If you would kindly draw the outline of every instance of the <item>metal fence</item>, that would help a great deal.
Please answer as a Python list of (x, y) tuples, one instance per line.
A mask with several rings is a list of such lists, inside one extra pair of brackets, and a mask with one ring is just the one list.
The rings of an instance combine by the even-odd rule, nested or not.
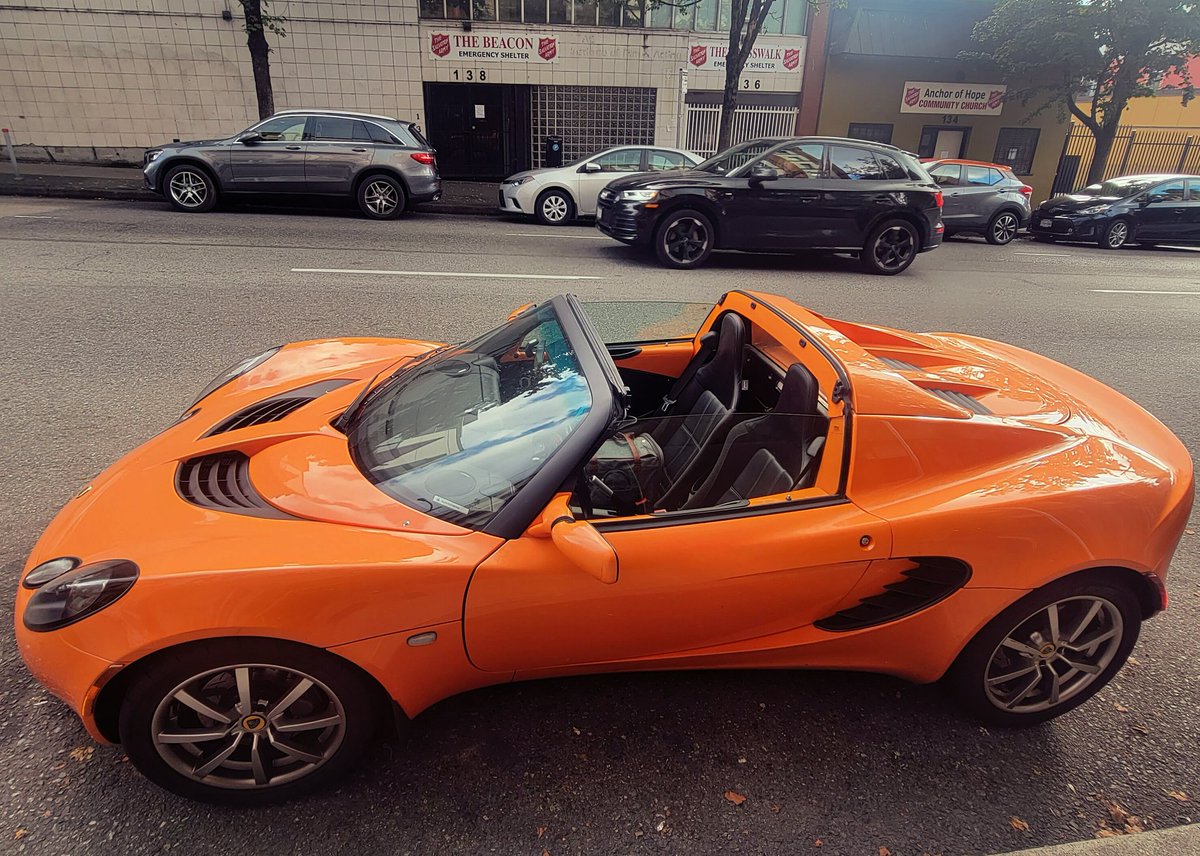
[[(1200, 173), (1200, 129), (1154, 129), (1119, 126), (1104, 173), (1103, 179), (1124, 175), (1163, 172)], [(1053, 187), (1053, 193), (1068, 193), (1084, 185), (1092, 161), (1095, 147), (1093, 135), (1082, 125), (1072, 124), (1063, 149)]]
[[(765, 136), (789, 136), (795, 134), (797, 107), (739, 107), (735, 109), (730, 144)], [(694, 153), (707, 157), (716, 153), (722, 106), (718, 104), (688, 104), (687, 109), (686, 142), (684, 148)]]

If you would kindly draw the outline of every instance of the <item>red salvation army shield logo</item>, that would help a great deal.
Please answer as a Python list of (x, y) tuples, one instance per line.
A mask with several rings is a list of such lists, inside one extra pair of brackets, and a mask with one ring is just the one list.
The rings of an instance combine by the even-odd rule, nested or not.
[(800, 57), (800, 53), (799, 49), (785, 49), (783, 60), (783, 66), (789, 70), (794, 70), (799, 65)]
[(450, 35), (442, 33), (433, 33), (431, 36), (431, 50), (434, 55), (440, 57), (444, 57), (448, 55), (450, 51)]
[(707, 61), (708, 51), (707, 46), (703, 45), (693, 45), (690, 49), (690, 63), (698, 67), (705, 65)]
[(539, 39), (538, 53), (541, 58), (546, 61), (554, 59), (557, 53), (557, 39), (553, 37), (544, 37)]
[(920, 96), (920, 87), (910, 87), (905, 90), (904, 100), (905, 104), (910, 107), (914, 106), (918, 103)]
[(988, 109), (994, 109), (1000, 107), (1003, 101), (1004, 91), (1002, 90), (993, 90), (989, 92), (988, 105)]

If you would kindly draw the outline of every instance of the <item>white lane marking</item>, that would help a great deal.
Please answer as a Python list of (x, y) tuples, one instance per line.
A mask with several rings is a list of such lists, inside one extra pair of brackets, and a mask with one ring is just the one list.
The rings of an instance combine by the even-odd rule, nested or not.
[(1068, 257), (1072, 254), (1058, 253), (1025, 252), (1023, 251), (1014, 251), (1014, 255), (1041, 256)]
[(569, 238), (595, 240), (611, 240), (608, 236), (602, 235), (587, 235), (565, 234), (529, 233), (521, 232), (523, 233), (505, 233), (506, 236), (534, 237), (549, 238)]
[(55, 217), (48, 215), (30, 215), (17, 214), (13, 215), (8, 215), (14, 218), (31, 219), (55, 219)]
[(1092, 293), (1123, 294), (1162, 295), (1179, 295), (1200, 296), (1200, 290), (1184, 291), (1135, 290), (1119, 289), (1092, 289)]
[(582, 275), (558, 275), (536, 274), (428, 271), (337, 269), (294, 268), (291, 272), (363, 275), (457, 278), (521, 279), (577, 281), (582, 280), (602, 280), (606, 277)]

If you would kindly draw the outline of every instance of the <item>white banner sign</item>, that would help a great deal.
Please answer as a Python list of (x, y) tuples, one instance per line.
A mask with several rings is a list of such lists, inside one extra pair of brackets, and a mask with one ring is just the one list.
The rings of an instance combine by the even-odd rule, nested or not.
[[(795, 72), (799, 71), (803, 60), (803, 52), (801, 47), (795, 45), (763, 43), (756, 43), (746, 63), (742, 73), (748, 75)], [(689, 60), (690, 64), (700, 70), (724, 71), (726, 67), (727, 43), (694, 43), (690, 45)]]
[(489, 33), (474, 33), (458, 31), (448, 32), (429, 32), (429, 51), (432, 58), (471, 62), (488, 61), (500, 61), (546, 63), (556, 62), (558, 57), (558, 36), (541, 34), (493, 32)]
[(1006, 84), (971, 84), (936, 82), (917, 82), (905, 81), (900, 112), (905, 113), (956, 114), (1001, 115)]

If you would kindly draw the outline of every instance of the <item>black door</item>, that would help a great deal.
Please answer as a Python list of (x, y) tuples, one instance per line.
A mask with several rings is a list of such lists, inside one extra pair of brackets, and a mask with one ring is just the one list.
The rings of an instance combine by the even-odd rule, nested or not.
[[(776, 149), (748, 167), (743, 167), (739, 178), (731, 179), (726, 206), (729, 216), (725, 225), (728, 235), (723, 244), (730, 248), (754, 250), (785, 250), (826, 245), (824, 195), (820, 189), (824, 146), (818, 143), (803, 143)], [(774, 177), (763, 180), (749, 178), (749, 172), (757, 164), (774, 170)]]
[(1185, 217), (1189, 213), (1185, 199), (1185, 184), (1183, 179), (1176, 179), (1153, 188), (1147, 192), (1141, 207), (1137, 214), (1137, 223), (1134, 238), (1138, 240), (1152, 240), (1168, 242), (1172, 239), (1179, 239), (1186, 231)]
[(457, 179), (497, 180), (526, 167), (528, 155), (528, 87), (495, 84), (463, 83), (425, 83), (424, 90), (429, 141), (437, 151), (439, 171), (444, 178)]

